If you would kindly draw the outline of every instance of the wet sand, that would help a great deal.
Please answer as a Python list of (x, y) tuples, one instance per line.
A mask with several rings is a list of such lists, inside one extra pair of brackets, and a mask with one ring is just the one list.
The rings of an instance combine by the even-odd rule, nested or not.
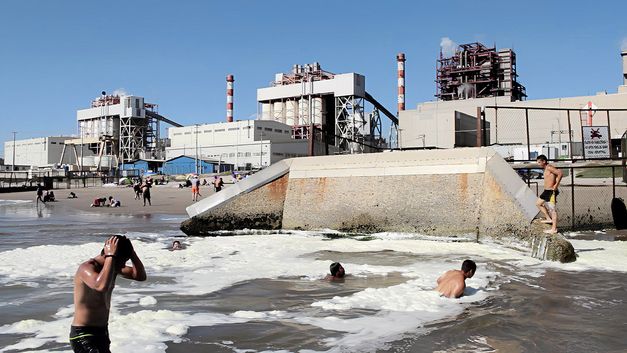
[[(193, 203), (192, 198), (191, 188), (178, 188), (176, 182), (165, 185), (155, 185), (151, 190), (152, 206), (143, 206), (143, 200), (135, 200), (133, 188), (120, 186), (106, 187), (94, 187), (53, 190), (56, 198), (54, 205), (62, 205), (83, 211), (110, 214), (159, 214), (186, 215), (185, 208)], [(106, 207), (90, 207), (94, 199), (109, 196), (121, 201), (122, 206), (118, 208)], [(9, 200), (36, 200), (36, 192), (17, 192), (0, 194), (0, 199)], [(209, 186), (201, 186), (200, 192), (203, 198), (213, 194), (213, 188)], [(79, 197), (75, 199), (67, 198), (70, 192), (74, 192)]]

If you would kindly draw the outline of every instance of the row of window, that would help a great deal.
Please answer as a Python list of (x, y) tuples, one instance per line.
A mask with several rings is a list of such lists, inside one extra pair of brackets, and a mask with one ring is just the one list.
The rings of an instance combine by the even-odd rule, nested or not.
[[(276, 129), (268, 128), (257, 127), (258, 130), (264, 130), (270, 132), (280, 133), (285, 134), (291, 134), (291, 131), (289, 130)], [(187, 135), (191, 135), (192, 133), (190, 130), (189, 132), (179, 133), (175, 133), (172, 135), (176, 136), (183, 135), (183, 134)], [(211, 133), (212, 131), (212, 130), (204, 130), (202, 131), (195, 131), (196, 134), (205, 133)], [(223, 132), (227, 130), (223, 128), (222, 128), (220, 129), (216, 129), (212, 132)], [(228, 128), (228, 131), (235, 131), (241, 129), (239, 128)], [(249, 129), (252, 127), (248, 126), (247, 126), (242, 128), (243, 129)]]

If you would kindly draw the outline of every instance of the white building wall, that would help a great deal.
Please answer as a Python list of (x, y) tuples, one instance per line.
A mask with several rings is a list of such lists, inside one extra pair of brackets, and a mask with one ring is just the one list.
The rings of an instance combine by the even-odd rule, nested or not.
[[(15, 165), (26, 165), (34, 168), (50, 166), (59, 163), (64, 144), (66, 140), (72, 139), (72, 137), (39, 137), (41, 138), (24, 139), (15, 141)], [(9, 165), (13, 165), (13, 141), (5, 141), (4, 145), (5, 157), (5, 164)], [(74, 151), (68, 148), (61, 164), (75, 164)]]
[[(417, 109), (401, 111), (399, 115), (399, 142), (403, 148), (416, 147), (421, 147), (424, 139), (426, 147), (449, 148), (454, 148), (454, 126), (455, 110), (476, 117), (477, 107), (493, 106), (504, 107), (533, 107), (581, 109), (590, 101), (599, 109), (627, 109), (627, 91), (613, 94), (602, 94), (591, 96), (583, 96), (510, 102), (508, 97), (487, 98), (450, 101), (437, 101), (418, 104)], [(503, 109), (495, 116), (493, 109), (488, 109), (486, 119), (491, 125), (490, 143), (526, 143), (526, 130), (524, 110), (515, 111)], [(551, 131), (568, 130), (568, 117), (566, 111), (530, 111), (530, 140), (531, 144), (551, 142)], [(611, 138), (620, 138), (627, 129), (627, 112), (611, 112)], [(573, 133), (573, 142), (581, 142), (580, 131), (581, 127), (579, 113), (571, 110), (571, 129)], [(607, 118), (605, 112), (597, 111), (593, 118), (593, 125), (607, 125)], [(568, 139), (568, 135), (564, 134), (561, 141)], [(553, 140), (559, 139), (554, 135)]]
[(197, 153), (199, 157), (218, 160), (244, 169), (249, 163), (252, 168), (265, 167), (281, 159), (297, 156), (306, 155), (307, 149), (307, 140), (292, 140), (291, 135), (291, 127), (275, 121), (247, 120), (228, 123), (228, 122), (169, 128), (168, 133), (171, 142), (170, 147), (166, 148), (166, 160), (183, 155), (194, 157)]

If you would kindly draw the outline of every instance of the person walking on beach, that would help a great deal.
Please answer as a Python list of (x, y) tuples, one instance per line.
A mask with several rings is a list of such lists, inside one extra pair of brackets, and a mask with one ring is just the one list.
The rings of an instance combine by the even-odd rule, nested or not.
[(476, 265), (474, 261), (470, 260), (465, 260), (462, 264), (461, 270), (450, 270), (446, 272), (440, 277), (437, 280), (437, 286), (436, 290), (442, 295), (449, 298), (458, 298), (463, 296), (466, 285), (465, 284), (465, 280), (474, 276), (476, 269)]
[[(144, 266), (135, 252), (129, 239), (119, 235), (114, 235), (107, 239), (103, 249), (99, 255), (82, 263), (79, 267), (74, 278), (74, 316), (70, 331), (70, 343), (74, 352), (89, 352), (110, 353), (110, 342), (108, 330), (108, 325), (112, 292), (115, 286), (115, 281), (118, 274), (125, 278), (138, 281), (146, 281), (146, 275)], [(131, 259), (132, 267), (126, 266), (126, 262)]]
[(152, 182), (149, 176), (144, 182), (141, 189), (142, 190), (143, 198), (143, 206), (146, 206), (146, 202), (147, 200), (150, 207), (151, 205), (151, 192), (150, 190), (152, 186)]
[(136, 200), (140, 200), (142, 192), (141, 191), (141, 187), (142, 185), (141, 180), (137, 179), (136, 179), (133, 186), (134, 191)]
[(44, 190), (43, 185), (42, 187), (40, 183), (37, 184), (36, 193), (37, 197), (36, 204), (38, 205), (40, 201), (45, 204), (45, 202), (43, 198), (44, 192)]
[(192, 183), (192, 199), (194, 202), (198, 201), (198, 197), (201, 196), (199, 192), (200, 184), (200, 180), (197, 175), (194, 175), (191, 181)]
[(545, 233), (554, 234), (558, 232), (557, 228), (558, 218), (556, 207), (556, 200), (559, 193), (558, 187), (563, 176), (562, 171), (549, 164), (546, 155), (539, 155), (537, 158), (537, 162), (544, 171), (544, 190), (537, 200), (536, 205), (545, 218), (541, 223), (551, 224), (552, 226), (550, 230), (545, 230)]
[(215, 192), (217, 192), (221, 191), (224, 185), (223, 179), (220, 177), (219, 179), (215, 179), (214, 182), (214, 186)]

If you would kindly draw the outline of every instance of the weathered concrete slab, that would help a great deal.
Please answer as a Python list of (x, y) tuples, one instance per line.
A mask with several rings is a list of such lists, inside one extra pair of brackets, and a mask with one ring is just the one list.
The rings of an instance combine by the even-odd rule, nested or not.
[[(490, 148), (467, 148), (454, 150), (408, 151), (371, 154), (314, 157), (285, 160), (286, 165), (269, 171), (265, 170), (246, 180), (253, 185), (264, 185), (266, 175), (277, 175), (277, 170), (289, 168), (289, 175), (280, 179), (285, 191), (282, 203), (273, 203), (272, 217), (267, 217), (270, 223), (258, 228), (309, 229), (327, 228), (359, 232), (398, 231), (431, 234), (463, 234), (476, 240), (479, 236), (527, 235), (531, 221), (536, 214), (534, 194), (501, 157)], [(254, 215), (265, 214), (266, 208), (255, 206), (264, 204), (266, 195), (228, 187), (220, 199), (209, 198), (187, 210), (193, 219), (184, 224), (183, 230), (190, 234), (200, 234), (221, 229), (225, 225), (215, 218), (227, 214), (231, 224), (239, 218), (243, 223), (223, 229), (241, 228), (250, 224), (249, 218), (259, 219)], [(279, 204), (283, 207), (280, 213), (277, 208)]]

